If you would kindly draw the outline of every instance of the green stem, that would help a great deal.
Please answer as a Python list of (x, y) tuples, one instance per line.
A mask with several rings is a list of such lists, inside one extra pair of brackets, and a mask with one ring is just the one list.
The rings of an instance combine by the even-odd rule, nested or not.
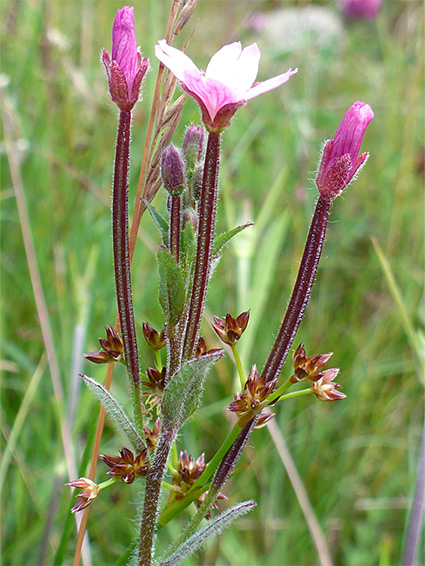
[(167, 523), (174, 517), (180, 513), (199, 496), (200, 491), (199, 490), (211, 477), (235, 440), (240, 432), (240, 429), (236, 424), (226, 438), (217, 452), (207, 465), (204, 471), (186, 494), (184, 499), (176, 502), (162, 512), (159, 518), (159, 524), (163, 526)]
[(260, 405), (261, 408), (263, 408), (271, 403), (276, 399), (280, 397), (279, 401), (286, 399), (312, 394), (313, 392), (311, 388), (304, 389), (296, 391), (283, 395), (279, 392), (283, 387), (275, 391), (273, 394), (269, 396), (264, 404)]
[(160, 350), (156, 350), (155, 353), (155, 357), (156, 367), (159, 372), (163, 371), (162, 370), (162, 362)]
[(242, 390), (244, 389), (245, 385), (245, 377), (243, 368), (240, 356), (236, 344), (235, 344), (231, 346), (234, 357), (235, 363), (238, 373), (241, 385)]
[(98, 483), (99, 490), (105, 489), (106, 488), (118, 482), (121, 479), (118, 477), (112, 477), (112, 478), (105, 481), (99, 484)]

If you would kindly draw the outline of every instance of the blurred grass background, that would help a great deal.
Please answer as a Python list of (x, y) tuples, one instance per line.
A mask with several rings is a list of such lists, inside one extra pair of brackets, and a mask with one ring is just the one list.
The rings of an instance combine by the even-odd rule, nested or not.
[[(331, 405), (308, 398), (288, 401), (277, 410), (276, 422), (293, 457), (336, 564), (354, 565), (399, 563), (415, 479), (423, 417), (423, 378), (417, 353), (418, 334), (423, 328), (423, 184), (424, 176), (423, 45), (423, 3), (418, 1), (387, 1), (376, 22), (342, 21), (334, 2), (316, 2), (337, 25), (334, 33), (316, 35), (289, 24), (285, 15), (278, 40), (249, 15), (262, 12), (275, 21), (280, 8), (307, 9), (307, 2), (199, 0), (198, 9), (177, 43), (179, 48), (195, 26), (189, 52), (201, 68), (221, 45), (236, 40), (257, 41), (263, 53), (259, 81), (297, 66), (300, 73), (282, 88), (254, 100), (240, 110), (223, 138), (219, 232), (247, 219), (259, 222), (228, 247), (213, 279), (208, 300), (207, 319), (252, 308), (250, 327), (240, 344), (246, 371), (253, 362), (262, 367), (290, 294), (316, 197), (312, 180), (322, 140), (332, 136), (346, 109), (357, 99), (371, 104), (375, 114), (362, 146), (371, 156), (355, 185), (334, 203), (324, 254), (308, 310), (295, 344), (305, 341), (308, 354), (335, 351), (332, 365), (342, 368), (339, 380), (348, 399)], [(68, 511), (74, 498), (63, 484), (68, 481), (60, 429), (68, 423), (77, 470), (84, 476), (99, 405), (86, 390), (77, 391), (79, 370), (103, 382), (106, 368), (83, 363), (82, 352), (95, 350), (104, 326), (115, 321), (109, 206), (117, 112), (109, 98), (104, 71), (99, 62), (101, 47), (110, 48), (111, 24), (121, 2), (94, 0), (69, 1), (1, 0), (1, 67), (2, 117), (9, 125), (1, 144), (2, 292), (2, 402), (1, 425), (3, 453), (1, 468), (3, 565), (71, 564), (77, 535)], [(267, 428), (254, 433), (240, 462), (251, 466), (227, 485), (229, 504), (253, 497), (259, 507), (187, 564), (254, 565), (306, 565), (320, 562), (295, 494)], [(122, 563), (134, 533), (136, 483), (131, 486), (117, 485), (103, 493), (91, 508), (88, 527), (93, 565)], [(209, 377), (202, 410), (182, 431), (178, 447), (210, 458), (230, 425), (223, 409), (233, 392), (233, 365), (229, 355)], [(152, 46), (164, 36), (169, 3), (135, 0), (136, 38), (153, 66), (134, 116), (130, 205), (134, 198), (157, 67)], [(157, 295), (155, 251), (160, 237), (147, 214), (143, 219), (133, 265), (133, 290), (143, 368), (154, 363), (140, 335), (144, 319), (159, 329), (162, 321)], [(22, 228), (31, 232), (53, 337), (63, 400), (55, 398), (22, 237)], [(30, 221), (20, 219), (15, 198), (16, 182), (9, 169), (11, 154), (20, 173)], [(403, 308), (396, 301), (370, 237), (381, 247), (400, 294)], [(195, 102), (188, 100), (174, 143), (181, 143), (185, 124), (199, 118)], [(123, 441), (107, 425), (102, 442), (102, 453), (115, 454)], [(113, 392), (125, 403), (127, 378), (121, 370), (114, 371)], [(181, 527), (181, 517), (159, 533), (158, 544), (162, 550)], [(217, 343), (206, 323), (203, 331), (210, 348)], [(153, 204), (163, 210), (166, 197), (159, 193)], [(104, 466), (100, 463), (97, 478), (106, 479)], [(425, 561), (422, 544), (417, 563)]]

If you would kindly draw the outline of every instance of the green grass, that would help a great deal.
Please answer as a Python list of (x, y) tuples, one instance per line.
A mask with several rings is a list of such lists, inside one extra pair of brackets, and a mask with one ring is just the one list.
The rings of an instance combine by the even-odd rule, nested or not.
[[(298, 65), (300, 73), (282, 88), (254, 100), (238, 112), (223, 141), (219, 232), (233, 226), (243, 214), (259, 224), (240, 235), (227, 249), (214, 276), (208, 299), (208, 319), (252, 308), (250, 328), (240, 346), (245, 369), (264, 363), (291, 291), (316, 197), (312, 178), (322, 140), (332, 136), (346, 109), (356, 100), (368, 102), (376, 113), (362, 145), (371, 155), (357, 182), (334, 203), (321, 267), (297, 342), (304, 341), (308, 353), (335, 352), (331, 364), (341, 368), (339, 380), (348, 399), (331, 405), (307, 398), (289, 400), (277, 410), (276, 421), (293, 457), (335, 563), (353, 566), (399, 562), (415, 478), (423, 416), (423, 379), (418, 352), (418, 332), (423, 329), (423, 168), (423, 30), (419, 2), (387, 2), (376, 23), (345, 22), (343, 42), (332, 48), (320, 50), (305, 46), (290, 54), (264, 49), (259, 80)], [(2, 143), (2, 392), (1, 407), (3, 507), (2, 514), (3, 563), (12, 566), (39, 564), (72, 563), (77, 531), (71, 518), (71, 537), (57, 554), (72, 504), (60, 431), (78, 370), (104, 381), (105, 368), (82, 363), (81, 353), (94, 350), (106, 324), (114, 322), (115, 310), (109, 206), (117, 112), (109, 100), (99, 52), (110, 47), (110, 27), (119, 3), (102, 1), (56, 2), (1, 2), (2, 71), (9, 80), (2, 90), (2, 110), (12, 122), (11, 139)], [(251, 465), (228, 484), (229, 505), (252, 497), (259, 506), (196, 559), (188, 559), (187, 564), (254, 565), (302, 565), (318, 563), (317, 554), (297, 499), (267, 429), (255, 432), (240, 461)], [(121, 484), (103, 493), (90, 510), (88, 527), (93, 564), (114, 564), (126, 551), (133, 536), (136, 487)], [(178, 447), (210, 458), (229, 427), (223, 409), (233, 390), (234, 368), (228, 355), (209, 376), (202, 410), (182, 431)], [(168, 3), (136, 2), (136, 36), (152, 67), (134, 118), (130, 203), (134, 197), (157, 66), (152, 47), (164, 34)], [(55, 399), (27, 263), (7, 152), (18, 156), (33, 240), (64, 394), (62, 401)], [(144, 216), (134, 260), (133, 285), (136, 317), (143, 368), (154, 363), (140, 336), (143, 319), (158, 328), (163, 324), (157, 294), (155, 249), (160, 238), (148, 215)], [(221, 44), (243, 37), (244, 44), (258, 39), (240, 26), (251, 3), (200, 1), (196, 12), (200, 20), (188, 51), (202, 66)], [(72, 448), (80, 474), (86, 473), (83, 455), (97, 418), (98, 405), (87, 390), (81, 390), (71, 430)], [(188, 100), (174, 142), (180, 144), (186, 122), (199, 119), (195, 102)], [(160, 532), (158, 543), (162, 550), (181, 528), (186, 514)], [(121, 446), (121, 439), (107, 426), (101, 452), (114, 454)], [(126, 397), (125, 371), (114, 371), (113, 391), (123, 403)], [(216, 346), (212, 332), (205, 323), (204, 334), (210, 347)], [(163, 193), (153, 202), (160, 210), (166, 206)], [(106, 479), (104, 465), (99, 464), (98, 479)], [(257, 9), (266, 9), (269, 3), (255, 2)], [(217, 23), (217, 33), (210, 33), (211, 22)], [(422, 545), (417, 563), (425, 559)], [(375, 251), (372, 236), (382, 253)]]

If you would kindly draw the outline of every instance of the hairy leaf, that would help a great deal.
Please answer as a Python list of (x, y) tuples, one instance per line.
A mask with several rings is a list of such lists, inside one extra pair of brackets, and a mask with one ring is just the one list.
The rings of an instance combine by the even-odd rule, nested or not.
[(185, 301), (185, 287), (182, 275), (180, 270), (174, 259), (171, 255), (168, 250), (161, 246), (157, 255), (159, 266), (159, 300), (163, 310), (167, 324), (172, 327), (176, 325), (183, 310)]
[(222, 248), (237, 234), (249, 226), (253, 225), (254, 223), (250, 222), (243, 225), (238, 226), (228, 231), (221, 234), (215, 238), (213, 245), (212, 253), (212, 257), (215, 258), (217, 254), (221, 252)]
[(159, 566), (175, 566), (185, 558), (197, 551), (205, 544), (207, 540), (219, 534), (234, 521), (254, 508), (257, 504), (253, 501), (246, 501), (238, 504), (225, 511), (213, 520), (209, 521), (207, 525), (199, 529), (185, 541), (164, 561), (159, 564)]
[(107, 415), (111, 419), (118, 430), (121, 431), (128, 441), (132, 444), (133, 448), (139, 452), (145, 448), (143, 441), (138, 434), (136, 428), (117, 401), (101, 384), (92, 378), (80, 374), (86, 385), (93, 393), (104, 407)]
[(182, 367), (172, 378), (164, 392), (162, 399), (161, 406), (164, 421), (169, 428), (173, 428), (178, 431), (182, 425), (196, 410), (200, 401), (207, 372), (218, 359), (224, 355), (224, 351), (220, 350), (213, 353), (204, 355), (185, 363)]
[(169, 247), (169, 224), (167, 220), (156, 210), (156, 208), (146, 201), (144, 201), (150, 213), (152, 218), (159, 229), (162, 235), (163, 242), (166, 247)]

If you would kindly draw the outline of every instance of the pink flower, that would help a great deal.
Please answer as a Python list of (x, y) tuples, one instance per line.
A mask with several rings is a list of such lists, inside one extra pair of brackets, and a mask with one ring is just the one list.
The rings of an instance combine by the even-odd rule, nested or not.
[(376, 18), (383, 4), (384, 0), (341, 0), (340, 5), (342, 12), (345, 17), (351, 18), (355, 18), (367, 20), (372, 20)]
[(368, 157), (368, 153), (358, 155), (366, 129), (374, 116), (371, 106), (362, 102), (355, 102), (349, 109), (340, 123), (333, 140), (329, 140), (325, 143), (316, 180), (317, 187), (322, 196), (330, 199), (335, 197), (342, 192)]
[(254, 83), (258, 72), (260, 56), (260, 51), (255, 43), (243, 49), (238, 41), (221, 48), (211, 59), (205, 72), (199, 70), (189, 57), (179, 50), (168, 45), (165, 40), (161, 40), (155, 48), (155, 55), (180, 81), (183, 89), (197, 100), (201, 107), (203, 120), (209, 131), (219, 131), (230, 124), (230, 120), (236, 110), (248, 100), (284, 84), (299, 69), (291, 70), (261, 83)]
[(148, 59), (142, 58), (137, 49), (134, 26), (134, 7), (125, 7), (119, 10), (114, 20), (112, 32), (112, 52), (110, 57), (107, 51), (103, 49), (102, 60), (108, 76), (109, 88), (112, 100), (118, 105), (121, 110), (130, 111), (139, 98), (141, 82), (148, 68)]

